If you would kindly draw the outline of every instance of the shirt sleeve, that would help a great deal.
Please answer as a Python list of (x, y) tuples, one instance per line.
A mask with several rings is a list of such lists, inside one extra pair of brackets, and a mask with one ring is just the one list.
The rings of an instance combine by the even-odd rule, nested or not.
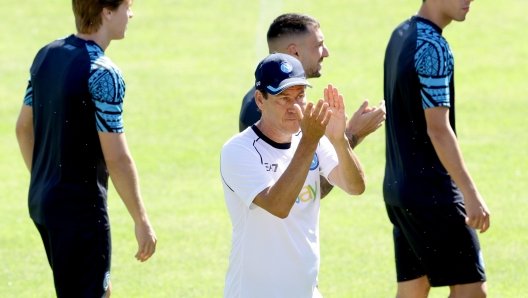
[(265, 167), (261, 162), (260, 157), (257, 152), (252, 151), (235, 140), (223, 146), (221, 154), (220, 170), (223, 181), (228, 188), (237, 195), (249, 209), (253, 201), (258, 194), (276, 182), (266, 170)]
[(33, 89), (31, 81), (31, 78), (29, 78), (27, 87), (23, 103), (28, 106), (31, 107), (33, 106)]
[(100, 67), (94, 70), (90, 76), (88, 85), (96, 110), (96, 127), (97, 131), (104, 132), (119, 133), (124, 132), (124, 127), (122, 118), (123, 108), (123, 101), (125, 94), (125, 85), (120, 71), (111, 67), (105, 68)]
[(424, 109), (441, 106), (450, 107), (450, 90), (449, 85), (453, 75), (453, 63), (450, 49), (441, 43), (433, 40), (427, 40), (418, 46), (418, 50), (415, 56), (415, 65), (421, 86), (420, 90), (422, 99), (422, 105)]
[(333, 185), (333, 184), (328, 178), (329, 173), (338, 165), (338, 158), (335, 149), (326, 136), (323, 136), (320, 140), (319, 145), (316, 151), (317, 158), (319, 162), (319, 167), (320, 175), (324, 176), (329, 182)]

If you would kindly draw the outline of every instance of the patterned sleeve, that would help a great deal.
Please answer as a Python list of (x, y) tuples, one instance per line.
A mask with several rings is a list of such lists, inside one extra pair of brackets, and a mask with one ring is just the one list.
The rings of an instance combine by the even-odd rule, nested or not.
[(124, 132), (124, 127), (122, 118), (123, 106), (123, 101), (125, 94), (125, 84), (120, 71), (107, 57), (96, 60), (93, 65), (89, 80), (89, 90), (92, 96), (92, 99), (95, 104), (96, 112), (96, 127), (97, 131), (105, 132), (118, 133)]
[(28, 79), (28, 84), (25, 95), (23, 103), (28, 106), (31, 107), (33, 106), (33, 89), (31, 81), (31, 78)]
[(433, 38), (435, 36), (427, 36), (431, 39), (423, 39), (418, 41), (418, 48), (415, 57), (415, 66), (421, 85), (422, 105), (424, 109), (441, 106), (450, 107), (450, 90), (449, 86), (453, 75), (453, 57), (449, 46), (441, 40)]

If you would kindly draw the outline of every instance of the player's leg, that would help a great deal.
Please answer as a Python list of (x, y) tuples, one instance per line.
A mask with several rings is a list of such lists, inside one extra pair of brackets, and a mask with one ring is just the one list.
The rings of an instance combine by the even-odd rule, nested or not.
[(108, 283), (108, 287), (106, 291), (106, 298), (109, 298), (111, 294), (112, 288), (111, 282), (109, 279)]
[(486, 281), (484, 270), (484, 263), (476, 231), (465, 224), (465, 211), (463, 203), (426, 207), (408, 208), (402, 211), (406, 214), (399, 223), (406, 227), (404, 231), (411, 246), (425, 270), (432, 287), (449, 286), (454, 286), (455, 290), (461, 289), (472, 288), (471, 286), (462, 286), (477, 283), (482, 283)]
[(414, 252), (403, 231), (399, 219), (402, 215), (400, 208), (394, 206), (386, 205), (387, 213), (393, 225), (393, 234), (395, 253), (395, 258), (397, 277), (397, 298), (404, 298), (408, 297), (412, 298), (417, 297), (427, 297), (430, 289), (430, 285), (425, 270)]
[(423, 276), (413, 280), (402, 282), (398, 282), (398, 286), (396, 298), (423, 298), (428, 296), (430, 289), (430, 285), (427, 276)]
[(487, 297), (487, 287), (486, 282), (477, 282), (475, 283), (465, 284), (450, 286), (450, 293), (449, 298), (483, 298)]
[(54, 279), (57, 297), (105, 297), (108, 289), (110, 277), (111, 246), (110, 231), (72, 231), (57, 229), (48, 229), (50, 234), (50, 241), (52, 265), (54, 275)]

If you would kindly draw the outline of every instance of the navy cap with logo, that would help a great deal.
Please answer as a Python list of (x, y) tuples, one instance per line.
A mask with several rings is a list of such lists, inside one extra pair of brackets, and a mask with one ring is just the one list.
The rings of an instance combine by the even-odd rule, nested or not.
[(255, 85), (256, 89), (265, 91), (272, 95), (276, 95), (293, 86), (302, 85), (312, 87), (312, 85), (307, 81), (303, 67), (299, 60), (292, 56), (285, 54), (274, 52), (259, 63), (255, 72)]

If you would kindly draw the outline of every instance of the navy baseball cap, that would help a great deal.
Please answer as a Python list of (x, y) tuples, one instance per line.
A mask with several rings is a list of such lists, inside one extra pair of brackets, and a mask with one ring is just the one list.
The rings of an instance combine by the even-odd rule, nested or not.
[(299, 60), (292, 56), (285, 54), (274, 52), (259, 63), (255, 72), (255, 85), (256, 89), (265, 91), (272, 95), (276, 95), (293, 86), (302, 85), (312, 87), (312, 85), (307, 81), (303, 67)]

